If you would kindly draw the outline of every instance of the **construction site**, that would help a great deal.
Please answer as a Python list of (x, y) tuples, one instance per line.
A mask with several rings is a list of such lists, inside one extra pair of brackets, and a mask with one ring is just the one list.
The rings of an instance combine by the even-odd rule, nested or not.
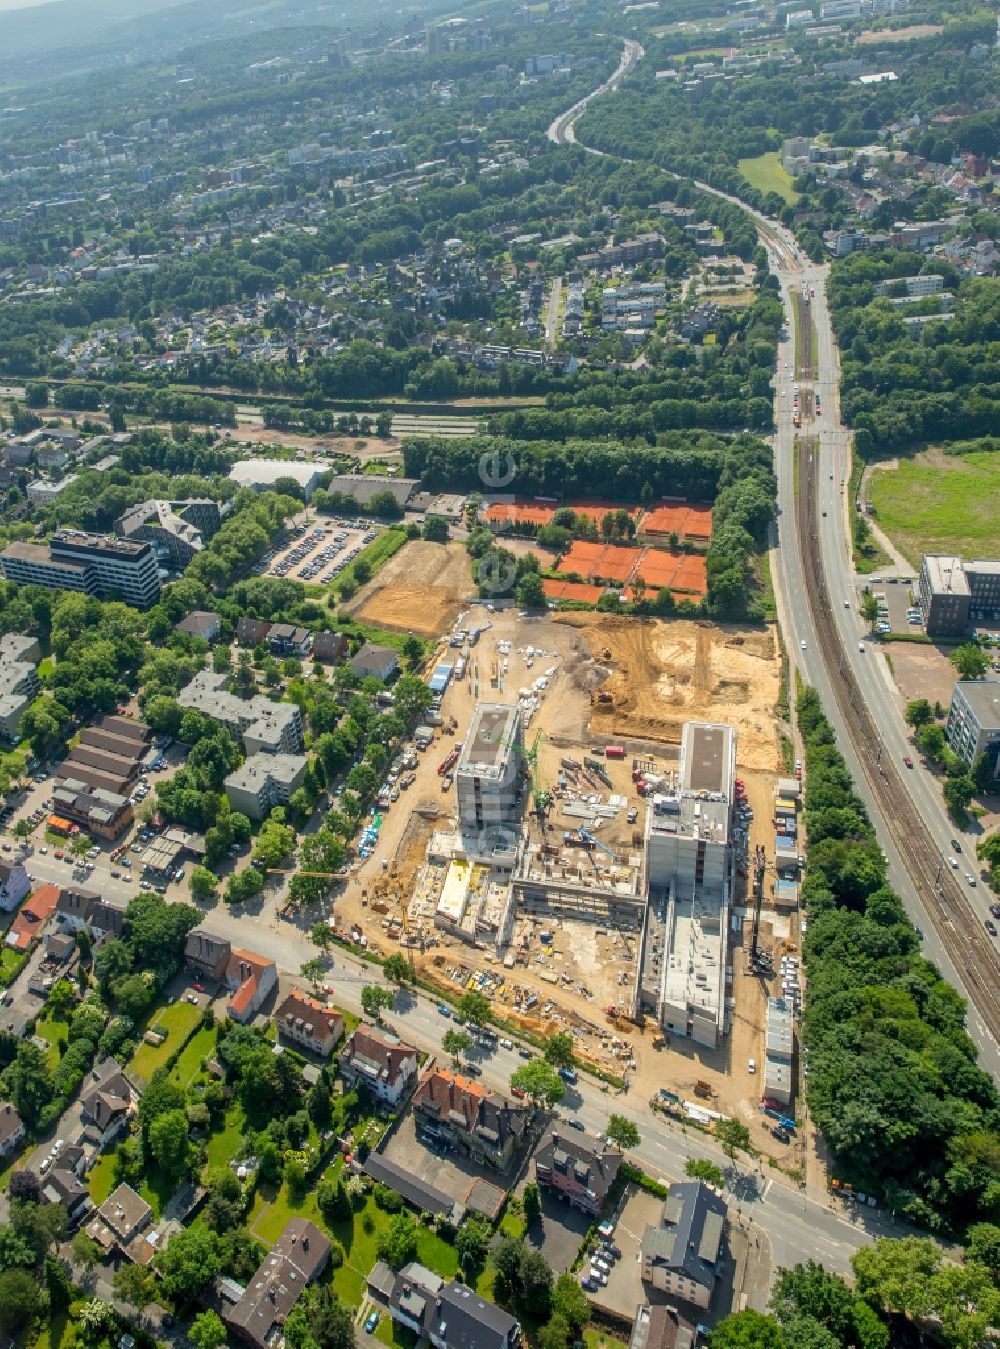
[[(771, 860), (756, 868), (757, 858), (773, 858), (779, 755), (775, 714), (779, 680), (778, 646), (772, 630), (725, 628), (699, 621), (660, 622), (589, 613), (537, 617), (476, 606), (459, 613), (428, 667), (445, 680), (432, 737), (418, 757), (413, 782), (384, 816), (375, 852), (354, 864), (347, 888), (336, 904), (337, 927), (349, 927), (377, 950), (403, 950), (422, 977), (453, 993), (472, 987), (489, 995), (498, 1017), (540, 1038), (561, 1028), (574, 1034), (578, 1055), (630, 1090), (694, 1101), (710, 1122), (714, 1111), (758, 1121), (770, 1004), (798, 942), (797, 909)], [(753, 1142), (792, 1160), (758, 1125)]]

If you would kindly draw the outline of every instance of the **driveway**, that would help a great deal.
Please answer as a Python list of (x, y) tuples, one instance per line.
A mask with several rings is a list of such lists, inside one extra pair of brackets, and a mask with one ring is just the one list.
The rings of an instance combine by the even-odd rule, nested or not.
[(613, 1265), (607, 1286), (601, 1288), (594, 1296), (595, 1301), (631, 1318), (636, 1306), (643, 1302), (660, 1300), (652, 1289), (648, 1291), (653, 1295), (649, 1297), (641, 1279), (640, 1244), (646, 1225), (657, 1225), (661, 1220), (664, 1200), (630, 1186), (626, 1191), (624, 1201), (612, 1218), (616, 1225), (613, 1240), (623, 1254)]
[(506, 1191), (505, 1177), (488, 1168), (479, 1166), (459, 1152), (438, 1153), (423, 1144), (417, 1137), (415, 1116), (411, 1110), (402, 1121), (384, 1150), (384, 1156), (390, 1161), (462, 1204), (483, 1211), (500, 1208)]
[[(542, 1253), (546, 1261), (557, 1275), (569, 1269), (575, 1260), (584, 1237), (593, 1219), (546, 1189), (541, 1189), (541, 1219), (532, 1225), (525, 1238), (526, 1243)], [(528, 1171), (528, 1179), (533, 1178), (533, 1166)]]

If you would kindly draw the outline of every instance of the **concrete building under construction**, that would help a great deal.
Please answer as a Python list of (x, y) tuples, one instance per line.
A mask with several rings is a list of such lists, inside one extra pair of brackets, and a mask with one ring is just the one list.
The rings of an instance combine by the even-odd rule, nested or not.
[(653, 1015), (667, 1031), (715, 1048), (725, 1030), (729, 921), (733, 863), (730, 830), (735, 774), (735, 732), (731, 726), (692, 722), (684, 724), (677, 791), (653, 796), (646, 820), (645, 857), (647, 908), (636, 982), (636, 1009)]
[(520, 822), (520, 806), (524, 762), (521, 718), (518, 706), (485, 702), (477, 704), (455, 771), (456, 789), (460, 828), (463, 837), (474, 840), (479, 835), (487, 839), (483, 847), (469, 847), (474, 855), (495, 851), (497, 834), (517, 830)]

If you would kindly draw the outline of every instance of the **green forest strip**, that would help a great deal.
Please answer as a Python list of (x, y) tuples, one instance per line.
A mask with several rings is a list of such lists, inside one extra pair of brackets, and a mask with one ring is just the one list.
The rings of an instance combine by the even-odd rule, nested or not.
[(809, 1055), (808, 1101), (813, 1118), (831, 1152), (837, 1177), (887, 1202), (893, 1211), (932, 1231), (960, 1235), (973, 1223), (996, 1218), (996, 1160), (1000, 1153), (1000, 1099), (992, 1079), (976, 1065), (976, 1048), (965, 1030), (966, 1004), (960, 995), (920, 953), (919, 940), (899, 898), (886, 884), (886, 861), (814, 689), (799, 690), (798, 721), (805, 744), (805, 824), (809, 845), (801, 899), (810, 919), (804, 949), (809, 989), (803, 1035)]

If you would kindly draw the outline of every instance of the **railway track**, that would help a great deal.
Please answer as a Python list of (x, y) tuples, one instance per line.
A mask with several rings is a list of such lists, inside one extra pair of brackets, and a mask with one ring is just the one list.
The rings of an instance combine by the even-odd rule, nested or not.
[(937, 934), (957, 971), (961, 972), (972, 1003), (994, 1040), (1000, 1039), (1000, 965), (993, 946), (970, 909), (952, 873), (933, 842), (893, 760), (882, 752), (882, 738), (845, 656), (830, 617), (832, 609), (819, 546), (818, 512), (820, 464), (815, 440), (800, 442), (797, 506), (798, 531), (808, 603), (827, 674), (852, 744), (880, 813), (909, 874), (919, 890)]

